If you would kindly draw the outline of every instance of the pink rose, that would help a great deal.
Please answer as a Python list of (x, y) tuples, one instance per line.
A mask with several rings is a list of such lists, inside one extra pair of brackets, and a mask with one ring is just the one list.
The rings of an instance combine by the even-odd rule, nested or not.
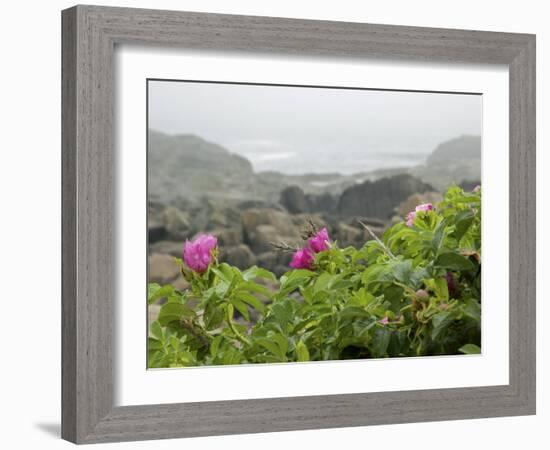
[(417, 212), (424, 211), (432, 211), (433, 209), (433, 204), (431, 203), (424, 203), (426, 204), (421, 204), (417, 206), (416, 205), (415, 211), (409, 212), (407, 215), (406, 220), (406, 224), (408, 227), (412, 227)]
[(421, 204), (416, 207), (415, 210), (416, 212), (421, 211), (429, 211), (433, 210), (433, 206), (432, 203), (424, 203), (426, 204)]
[(414, 220), (416, 216), (416, 212), (412, 211), (414, 212), (409, 212), (406, 218), (406, 224), (408, 227), (412, 227), (413, 225)]
[(313, 265), (314, 260), (314, 256), (312, 252), (309, 248), (305, 248), (301, 249), (298, 249), (294, 254), (290, 263), (290, 267), (297, 269), (311, 269)]
[(325, 227), (312, 237), (308, 241), (309, 246), (314, 253), (318, 253), (329, 249), (330, 248), (328, 231)]
[(183, 251), (184, 260), (187, 266), (195, 272), (202, 273), (206, 271), (214, 259), (213, 252), (217, 245), (217, 238), (209, 234), (202, 234), (197, 236), (195, 240), (191, 241), (186, 240)]

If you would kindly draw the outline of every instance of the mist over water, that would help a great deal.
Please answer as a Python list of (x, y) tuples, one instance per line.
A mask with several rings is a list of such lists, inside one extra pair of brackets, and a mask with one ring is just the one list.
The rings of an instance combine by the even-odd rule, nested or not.
[(149, 128), (170, 134), (193, 134), (222, 146), (232, 152), (246, 157), (252, 164), (256, 172), (271, 170), (289, 174), (316, 173), (337, 173), (347, 174), (370, 171), (383, 168), (410, 167), (423, 163), (425, 159), (440, 143), (462, 135), (481, 135), (481, 96), (475, 95), (290, 87), (161, 81), (149, 81)]

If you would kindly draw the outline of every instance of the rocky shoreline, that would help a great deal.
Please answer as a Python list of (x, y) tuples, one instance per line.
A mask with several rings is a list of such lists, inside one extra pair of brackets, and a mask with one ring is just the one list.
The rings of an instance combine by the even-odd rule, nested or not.
[[(148, 226), (149, 282), (183, 284), (172, 257), (181, 257), (183, 242), (201, 232), (209, 232), (217, 237), (220, 249), (219, 259), (243, 269), (256, 264), (281, 275), (287, 270), (291, 255), (275, 249), (272, 244), (282, 242), (292, 246), (301, 244), (301, 232), (309, 219), (318, 227), (327, 227), (331, 237), (340, 246), (362, 246), (370, 237), (359, 221), (365, 222), (380, 237), (389, 224), (404, 217), (415, 205), (425, 202), (437, 202), (441, 197), (441, 185), (456, 183), (479, 183), (480, 157), (480, 140), (465, 136), (449, 143), (450, 153), (441, 146), (430, 156), (426, 167), (347, 176), (336, 174), (316, 174), (293, 176), (271, 173), (254, 173), (248, 160), (194, 136), (171, 136), (150, 132), (148, 168), (149, 172)], [(461, 173), (457, 167), (467, 167), (464, 179), (457, 179), (453, 173)], [(456, 151), (461, 142), (469, 148), (462, 153)], [(433, 177), (422, 175), (429, 172), (430, 163), (435, 173)], [(476, 157), (478, 174), (475, 178)], [(431, 185), (430, 177), (437, 182)]]

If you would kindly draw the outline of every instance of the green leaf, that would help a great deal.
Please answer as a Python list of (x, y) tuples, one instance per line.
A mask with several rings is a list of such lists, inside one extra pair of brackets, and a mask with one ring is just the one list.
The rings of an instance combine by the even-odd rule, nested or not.
[(148, 286), (148, 304), (151, 304), (164, 297), (171, 295), (174, 291), (173, 286), (169, 285), (160, 286), (159, 284), (155, 283), (150, 283)]
[(267, 338), (257, 338), (255, 342), (266, 349), (271, 353), (277, 357), (279, 361), (283, 361), (286, 359), (284, 354), (282, 354), (281, 350), (278, 344), (275, 342)]
[(469, 228), (473, 222), (474, 218), (474, 212), (470, 210), (465, 210), (467, 211), (462, 211), (457, 215), (456, 220), (455, 229), (451, 235), (454, 238), (458, 241), (462, 238)]
[(326, 272), (320, 275), (315, 281), (313, 289), (314, 293), (330, 289), (332, 284), (338, 279), (338, 275), (334, 275)]
[(465, 354), (479, 354), (482, 352), (481, 351), (480, 347), (474, 344), (466, 344), (460, 348), (459, 351)]
[(271, 316), (275, 317), (280, 326), (284, 327), (292, 321), (293, 315), (292, 306), (290, 301), (286, 300), (281, 302), (273, 304), (271, 310)]
[(267, 297), (271, 296), (271, 291), (266, 287), (252, 281), (245, 281), (237, 284), (235, 288), (235, 292), (244, 292), (246, 291), (259, 293)]
[(296, 344), (296, 350), (297, 360), (300, 362), (310, 361), (310, 357), (308, 349), (305, 343), (301, 340)]
[(448, 253), (443, 253), (438, 256), (435, 261), (434, 266), (454, 271), (470, 271), (475, 269), (475, 265), (468, 259), (456, 253), (450, 252), (446, 252)]
[(431, 279), (425, 280), (426, 286), (432, 290), (435, 294), (438, 299), (448, 301), (449, 297), (448, 286), (446, 278), (440, 277), (441, 278)]
[(442, 313), (435, 314), (432, 318), (432, 325), (433, 327), (431, 335), (432, 340), (436, 340), (441, 333), (453, 320), (452, 315), (448, 312), (440, 312)]
[(284, 336), (280, 334), (274, 334), (270, 337), (278, 344), (282, 358), (286, 358), (285, 357), (288, 350), (288, 339)]
[(163, 334), (161, 326), (158, 321), (155, 321), (151, 323), (150, 328), (150, 334), (158, 340), (161, 341), (163, 340)]
[(410, 260), (403, 261), (399, 261), (393, 264), (393, 273), (396, 280), (401, 282), (405, 284), (409, 284), (411, 276), (413, 272), (412, 261)]
[(387, 264), (375, 264), (370, 266), (363, 272), (361, 280), (364, 285), (367, 286), (372, 283), (377, 282), (387, 282), (392, 280), (391, 267)]
[(230, 283), (233, 279), (235, 275), (235, 273), (233, 270), (232, 266), (231, 266), (226, 263), (222, 263), (217, 267), (211, 267), (212, 272), (214, 272), (219, 278), (228, 283)]
[(432, 247), (434, 255), (438, 254), (441, 247), (443, 241), (445, 228), (447, 224), (447, 220), (443, 219), (437, 226), (434, 232), (433, 238), (432, 241)]
[(281, 290), (285, 289), (294, 289), (304, 281), (316, 275), (315, 273), (309, 270), (303, 269), (296, 269), (286, 273), (289, 275), (283, 275), (281, 278)]
[(208, 303), (205, 308), (204, 312), (203, 317), (204, 324), (206, 329), (209, 330), (215, 329), (219, 327), (223, 321), (223, 312), (222, 308), (218, 305), (214, 303)]
[(174, 335), (171, 335), (169, 338), (169, 342), (171, 347), (177, 352), (179, 348), (180, 342), (178, 338)]
[(256, 297), (246, 292), (238, 292), (236, 295), (238, 299), (248, 304), (249, 305), (257, 311), (261, 313), (265, 313), (265, 305)]
[(390, 342), (391, 335), (391, 331), (386, 328), (381, 328), (376, 331), (373, 338), (373, 342), (371, 348), (374, 357), (384, 357), (386, 354), (388, 346)]
[(211, 343), (210, 348), (210, 353), (213, 358), (215, 358), (218, 352), (219, 347), (224, 337), (221, 333), (220, 335), (216, 336)]
[(249, 281), (259, 278), (265, 279), (273, 281), (277, 281), (276, 276), (271, 272), (265, 269), (253, 266), (246, 270), (242, 274), (244, 280)]
[(466, 300), (463, 309), (464, 314), (474, 320), (479, 324), (481, 320), (481, 307), (479, 303), (474, 299), (469, 298), (471, 299)]
[(149, 352), (154, 350), (158, 350), (162, 349), (162, 342), (159, 341), (159, 340), (152, 338), (148, 338), (147, 349)]
[(195, 314), (193, 310), (182, 304), (172, 303), (167, 303), (162, 306), (158, 317), (158, 321), (160, 325), (165, 326), (170, 323), (176, 321), (180, 321), (185, 318), (194, 318)]
[(404, 306), (403, 302), (404, 298), (403, 295), (405, 290), (399, 286), (393, 285), (388, 287), (384, 291), (384, 299), (390, 303), (392, 311), (397, 312)]
[(231, 298), (230, 302), (239, 312), (247, 321), (250, 321), (250, 317), (248, 309), (246, 304), (242, 301), (236, 298)]

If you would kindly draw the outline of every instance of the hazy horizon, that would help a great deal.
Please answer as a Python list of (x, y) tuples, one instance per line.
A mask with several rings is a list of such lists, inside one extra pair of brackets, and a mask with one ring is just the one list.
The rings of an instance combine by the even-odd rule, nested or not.
[(256, 172), (272, 170), (288, 174), (334, 172), (347, 174), (393, 167), (408, 167), (420, 164), (442, 142), (464, 135), (481, 135), (481, 115), (482, 99), (480, 95), (360, 90), (254, 85), (245, 85), (168, 81), (149, 81), (148, 128), (168, 134), (193, 134), (223, 147), (250, 160)]

